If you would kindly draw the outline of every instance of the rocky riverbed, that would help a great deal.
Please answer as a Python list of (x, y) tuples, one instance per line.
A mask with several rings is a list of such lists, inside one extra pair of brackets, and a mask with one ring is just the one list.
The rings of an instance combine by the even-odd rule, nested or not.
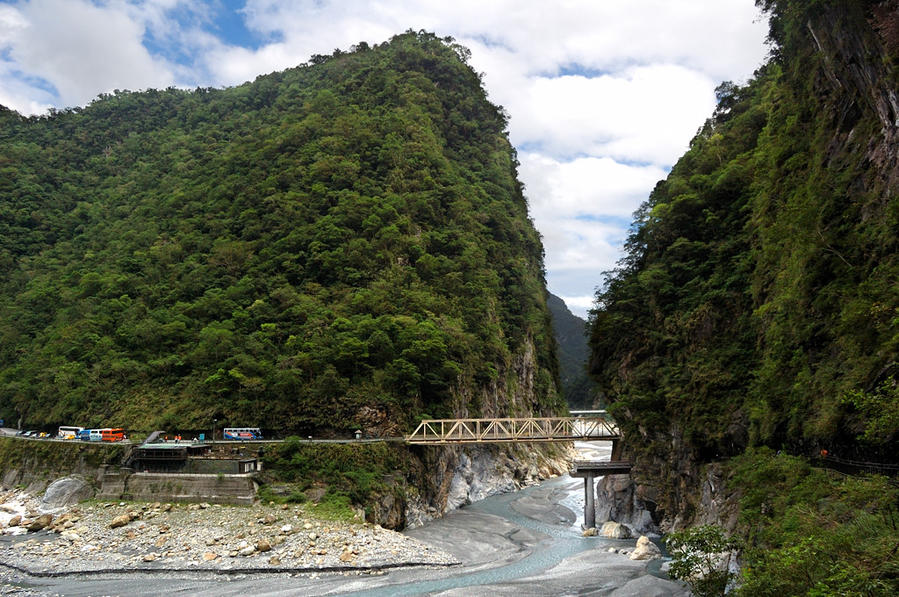
[(306, 570), (354, 570), (408, 565), (446, 566), (458, 563), (454, 556), (408, 536), (366, 523), (323, 520), (315, 516), (313, 505), (257, 505), (246, 507), (209, 504), (111, 503), (89, 502), (45, 512), (37, 500), (18, 491), (0, 493), (0, 532), (0, 564), (32, 573), (44, 574), (92, 572), (129, 569), (206, 570), (220, 571), (262, 569)]
[(0, 494), (0, 565), (0, 595), (89, 597), (99, 595), (154, 596), (169, 592), (207, 597), (356, 594), (360, 597), (397, 597), (401, 595), (461, 596), (475, 594), (546, 597), (563, 594), (585, 594), (614, 597), (687, 597), (685, 586), (665, 579), (660, 555), (648, 539), (629, 537), (623, 526), (602, 536), (582, 537), (583, 483), (566, 475), (528, 488), (478, 501), (402, 534), (360, 522), (323, 520), (312, 505), (258, 505), (251, 507), (192, 504), (83, 502), (61, 507), (78, 497), (79, 479), (69, 477), (64, 492), (51, 485), (39, 501), (19, 491)]

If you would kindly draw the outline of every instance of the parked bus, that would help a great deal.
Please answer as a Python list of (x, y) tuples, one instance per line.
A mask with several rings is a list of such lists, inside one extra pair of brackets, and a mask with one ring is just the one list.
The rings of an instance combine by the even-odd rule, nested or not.
[(90, 441), (92, 429), (83, 429), (76, 434), (76, 438), (82, 441)]
[(105, 428), (100, 430), (101, 436), (101, 441), (110, 442), (123, 441), (125, 437), (124, 429), (120, 428)]
[(61, 439), (76, 439), (78, 435), (83, 429), (82, 427), (70, 426), (59, 426), (58, 433), (57, 437)]
[(262, 433), (260, 428), (223, 428), (223, 440), (230, 440), (245, 441), (248, 440), (259, 440), (263, 439)]

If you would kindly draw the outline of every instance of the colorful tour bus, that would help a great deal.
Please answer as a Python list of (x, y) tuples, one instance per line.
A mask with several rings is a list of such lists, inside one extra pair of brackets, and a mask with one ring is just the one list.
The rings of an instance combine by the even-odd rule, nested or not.
[(76, 439), (78, 435), (83, 429), (82, 427), (74, 426), (59, 426), (58, 433), (57, 437), (61, 439)]
[(259, 440), (263, 439), (261, 429), (257, 427), (246, 427), (242, 428), (223, 428), (223, 440), (230, 440), (245, 441), (248, 440)]
[(83, 429), (77, 433), (77, 438), (83, 441), (100, 442), (100, 441), (109, 442), (123, 441), (126, 437), (123, 428), (104, 428), (102, 429)]
[(101, 434), (101, 441), (110, 442), (123, 441), (125, 438), (124, 428), (106, 428), (100, 430)]

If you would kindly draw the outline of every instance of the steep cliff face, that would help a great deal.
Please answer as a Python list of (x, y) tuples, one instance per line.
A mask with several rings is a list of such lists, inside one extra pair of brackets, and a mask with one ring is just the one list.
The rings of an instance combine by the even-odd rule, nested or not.
[(899, 436), (894, 412), (899, 356), (899, 235), (899, 123), (895, 2), (770, 2), (760, 2), (771, 17), (772, 58), (746, 87), (720, 86), (718, 108), (665, 181), (661, 181), (641, 210), (623, 262), (606, 288), (597, 295), (601, 306), (591, 314), (592, 367), (623, 430), (626, 448), (635, 459), (633, 485), (610, 478), (600, 490), (609, 511), (646, 523), (644, 509), (661, 529), (712, 520), (733, 529), (739, 488), (729, 483), (727, 469), (717, 464), (757, 444), (811, 456), (823, 447), (847, 457), (893, 461)]

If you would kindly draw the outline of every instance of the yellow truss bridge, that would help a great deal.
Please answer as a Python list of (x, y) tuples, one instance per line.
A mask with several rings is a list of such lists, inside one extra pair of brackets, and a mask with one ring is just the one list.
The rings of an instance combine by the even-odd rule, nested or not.
[(465, 419), (447, 419), (423, 420), (412, 434), (404, 437), (407, 444), (428, 445), (471, 443), (553, 442), (581, 440), (592, 441), (614, 441), (617, 445), (620, 435), (618, 427), (613, 421), (601, 416), (595, 417), (548, 417)]

